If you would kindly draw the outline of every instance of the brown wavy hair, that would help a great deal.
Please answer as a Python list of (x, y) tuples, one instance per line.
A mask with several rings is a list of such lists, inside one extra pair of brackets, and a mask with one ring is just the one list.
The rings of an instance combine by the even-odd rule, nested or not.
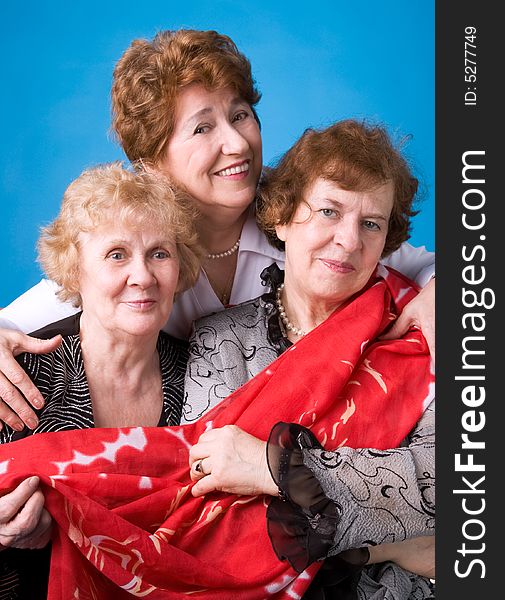
[(394, 187), (394, 200), (385, 245), (382, 256), (386, 256), (397, 249), (410, 235), (410, 218), (418, 213), (412, 207), (418, 188), (418, 181), (412, 174), (406, 160), (394, 146), (384, 127), (354, 120), (343, 120), (321, 130), (307, 129), (297, 142), (282, 157), (275, 168), (266, 169), (260, 185), (257, 212), (258, 223), (273, 245), (284, 250), (284, 243), (278, 239), (275, 233), (275, 225), (290, 223), (299, 205), (303, 201), (308, 188), (319, 178), (334, 182), (347, 191), (367, 191), (392, 180)]
[(251, 106), (258, 121), (254, 107), (261, 97), (253, 79), (249, 60), (238, 50), (236, 45), (228, 36), (212, 31), (182, 29), (173, 31), (161, 31), (151, 40), (135, 39), (115, 65), (111, 95), (112, 105), (112, 129), (130, 161), (144, 160), (154, 164), (160, 159), (174, 128), (174, 117), (177, 97), (182, 88), (194, 83), (202, 84), (210, 90), (232, 89)]

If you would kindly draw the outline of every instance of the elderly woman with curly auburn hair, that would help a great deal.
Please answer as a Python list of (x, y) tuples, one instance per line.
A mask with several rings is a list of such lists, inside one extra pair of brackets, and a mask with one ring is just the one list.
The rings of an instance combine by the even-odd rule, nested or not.
[[(7, 425), (0, 432), (0, 444), (14, 442), (32, 434), (98, 427), (161, 426), (178, 424), (180, 417), (187, 352), (186, 344), (160, 330), (169, 317), (175, 295), (194, 285), (200, 266), (192, 204), (185, 193), (176, 190), (160, 177), (145, 173), (132, 173), (115, 164), (85, 170), (66, 190), (59, 217), (43, 230), (39, 242), (39, 259), (46, 273), (58, 283), (60, 297), (78, 307), (79, 312), (54, 325), (63, 335), (60, 346), (49, 354), (22, 353), (18, 358), (19, 363), (43, 394), (47, 404), (38, 412), (38, 427), (18, 432)], [(25, 550), (45, 547), (50, 539), (51, 520), (44, 506), (44, 497), (38, 487), (38, 477), (31, 477), (0, 498), (0, 592), (5, 592), (2, 582), (16, 598), (41, 598), (40, 592), (32, 588), (37, 582), (31, 570), (41, 569), (41, 559)]]
[[(257, 213), (260, 226), (285, 253), (285, 272), (274, 263), (261, 274), (270, 291), (254, 300), (195, 321), (186, 378), (183, 422), (194, 422), (256, 375), (268, 373), (277, 356), (301, 353), (301, 346), (317, 329), (322, 342), (312, 359), (322, 382), (330, 376), (333, 365), (349, 365), (342, 375), (346, 388), (333, 381), (334, 407), (330, 407), (330, 426), (320, 427), (322, 392), (309, 383), (303, 357), (291, 373), (284, 371), (282, 381), (306, 396), (297, 424), (276, 423), (267, 443), (232, 425), (208, 430), (190, 452), (195, 496), (218, 490), (241, 494), (264, 493), (284, 500), (273, 500), (269, 509), (269, 529), (276, 554), (301, 569), (327, 555), (337, 555), (338, 562), (328, 561), (314, 585), (331, 595), (308, 597), (429, 598), (432, 592), (429, 580), (411, 573), (434, 577), (434, 391), (420, 392), (415, 402), (423, 401), (421, 409), (401, 447), (381, 451), (373, 444), (355, 446), (349, 433), (353, 428), (380, 431), (400, 427), (401, 414), (410, 404), (417, 374), (433, 381), (429, 361), (421, 365), (413, 355), (400, 366), (390, 342), (378, 339), (401, 308), (397, 303), (410, 285), (400, 274), (379, 265), (379, 259), (395, 250), (407, 237), (412, 204), (418, 184), (383, 128), (350, 120), (337, 123), (321, 131), (307, 130), (264, 179)], [(391, 393), (395, 380), (399, 387), (398, 406), (385, 405), (377, 421), (371, 416), (376, 399)], [(355, 555), (346, 579), (342, 552), (355, 548), (365, 553), (361, 563), (385, 563), (368, 567), (360, 574)], [(384, 322), (373, 332), (359, 329), (383, 301), (386, 305)], [(389, 304), (388, 293), (366, 300), (377, 286), (397, 285), (396, 300)], [(272, 389), (271, 404), (265, 407), (265, 420), (276, 405), (276, 392)], [(323, 333), (330, 322), (335, 323), (334, 335)], [(406, 346), (421, 342), (405, 335)]]
[[(149, 170), (166, 174), (196, 200), (200, 213), (196, 225), (200, 241), (205, 249), (202, 269), (195, 285), (178, 295), (165, 330), (179, 338), (187, 338), (193, 320), (255, 297), (262, 292), (259, 275), (264, 268), (274, 262), (284, 267), (284, 253), (269, 244), (264, 233), (258, 229), (255, 218), (255, 201), (258, 182), (262, 171), (262, 144), (259, 121), (256, 110), (260, 95), (252, 76), (250, 63), (230, 38), (216, 31), (181, 30), (161, 31), (152, 40), (136, 39), (126, 50), (114, 69), (112, 92), (112, 127), (128, 158)], [(54, 283), (44, 280), (0, 313), (0, 325), (7, 328), (0, 336), (0, 400), (0, 418), (18, 429), (36, 426), (37, 418), (30, 405), (40, 407), (44, 401), (38, 391), (19, 369), (11, 354), (23, 351), (43, 352), (53, 350), (58, 339), (41, 342), (25, 336), (19, 330), (29, 332), (70, 314), (75, 310), (70, 303), (58, 303)], [(401, 335), (412, 322), (420, 324), (431, 347), (433, 338), (434, 304), (433, 255), (405, 243), (385, 261), (425, 287), (401, 315), (390, 336)]]

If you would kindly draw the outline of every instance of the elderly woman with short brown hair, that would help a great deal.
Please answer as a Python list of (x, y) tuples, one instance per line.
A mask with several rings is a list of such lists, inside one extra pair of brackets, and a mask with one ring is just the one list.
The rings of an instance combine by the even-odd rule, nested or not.
[[(67, 187), (59, 215), (53, 223), (43, 229), (39, 242), (39, 258), (45, 273), (60, 285), (59, 296), (79, 308), (79, 312), (52, 326), (63, 335), (61, 345), (48, 355), (25, 353), (18, 357), (19, 363), (43, 394), (46, 404), (39, 412), (37, 428), (17, 432), (6, 425), (0, 432), (0, 444), (13, 442), (32, 434), (98, 427), (163, 426), (178, 424), (180, 417), (187, 352), (186, 343), (160, 331), (170, 314), (175, 295), (194, 285), (200, 266), (199, 249), (194, 228), (195, 211), (189, 198), (160, 177), (145, 173), (132, 173), (116, 163), (87, 170)], [(0, 498), (0, 548), (4, 573), (0, 570), (0, 590), (26, 597), (43, 597), (30, 588), (35, 582), (29, 574), (32, 568), (40, 570), (41, 558), (19, 550), (41, 548), (49, 542), (51, 520), (43, 507), (44, 497), (38, 487), (38, 477), (32, 477), (22, 482), (14, 489)]]
[[(161, 31), (151, 40), (134, 40), (115, 66), (112, 90), (113, 129), (129, 159), (168, 176), (195, 199), (200, 212), (196, 225), (200, 241), (204, 248), (203, 267), (194, 286), (178, 295), (170, 319), (164, 329), (176, 337), (187, 338), (193, 320), (255, 297), (262, 292), (259, 273), (274, 261), (282, 268), (284, 264), (284, 253), (269, 244), (263, 232), (257, 228), (255, 217), (256, 190), (262, 169), (262, 142), (256, 108), (260, 94), (252, 76), (250, 63), (228, 36), (212, 31), (183, 30)], [(37, 418), (29, 405), (42, 406), (43, 399), (10, 356), (15, 352), (24, 351), (42, 352), (54, 349), (57, 340), (38, 342), (15, 331), (2, 330), (0, 343), (0, 399), (0, 417), (17, 429), (36, 426)], [(433, 255), (403, 244), (401, 249), (386, 260), (426, 288), (401, 315), (391, 335), (405, 330), (412, 321), (420, 323), (429, 340), (433, 338), (434, 282), (427, 283), (433, 271)], [(54, 283), (44, 280), (0, 313), (1, 326), (30, 332), (75, 311), (70, 304), (59, 304), (56, 299)]]
[[(335, 391), (334, 427), (322, 430), (317, 424), (319, 398), (302, 379), (299, 384), (309, 397), (298, 424), (276, 424), (267, 443), (234, 426), (207, 430), (190, 452), (195, 496), (218, 490), (242, 494), (261, 493), (284, 497), (284, 503), (274, 500), (269, 515), (269, 528), (276, 553), (301, 569), (314, 560), (351, 549), (371, 549), (370, 563), (393, 563), (366, 568), (359, 579), (343, 580), (341, 591), (358, 584), (360, 597), (371, 597), (372, 591), (390, 585), (399, 598), (427, 598), (432, 595), (426, 579), (409, 575), (408, 570), (434, 577), (433, 545), (434, 537), (434, 410), (433, 389), (424, 397), (421, 417), (401, 447), (382, 451), (376, 447), (356, 449), (346, 443), (346, 433), (338, 434), (346, 424), (384, 431), (401, 423), (400, 409), (389, 415), (387, 405), (379, 421), (369, 421), (375, 396), (380, 397), (397, 377), (404, 404), (409, 405), (408, 391), (417, 368), (415, 360), (398, 370), (394, 365), (394, 352), (385, 341), (360, 337), (346, 326), (359, 302), (381, 281), (392, 281), (398, 276), (378, 265), (379, 258), (395, 250), (408, 236), (417, 183), (399, 152), (394, 148), (384, 128), (348, 120), (319, 131), (309, 129), (268, 174), (262, 186), (258, 218), (261, 227), (286, 251), (285, 273), (274, 264), (261, 274), (271, 291), (254, 300), (197, 321), (191, 339), (182, 422), (196, 421), (254, 376), (269, 371), (269, 365), (288, 349), (295, 352), (300, 341), (329, 319), (342, 322), (341, 337), (327, 337), (317, 354), (326, 365), (330, 356), (335, 363), (349, 363), (349, 389), (345, 394)], [(343, 570), (329, 561), (319, 585), (337, 586)], [(361, 388), (367, 382), (358, 380), (360, 369), (365, 369), (379, 385), (365, 393)], [(361, 344), (362, 365), (349, 359), (348, 348)], [(372, 348), (384, 356), (391, 350), (391, 362), (365, 357)], [(376, 335), (382, 334), (398, 309), (391, 306), (391, 313)], [(400, 295), (408, 290), (409, 281), (400, 279)], [(328, 366), (319, 373), (322, 382), (328, 377)], [(395, 583), (385, 581), (394, 573)], [(270, 408), (265, 406), (265, 420)]]

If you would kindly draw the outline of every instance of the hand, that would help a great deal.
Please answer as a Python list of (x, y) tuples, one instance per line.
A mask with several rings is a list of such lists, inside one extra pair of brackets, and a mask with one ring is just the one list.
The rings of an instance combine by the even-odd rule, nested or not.
[(435, 362), (435, 279), (433, 278), (428, 283), (412, 301), (407, 304), (401, 314), (388, 332), (379, 339), (395, 339), (400, 337), (413, 325), (420, 327), (427, 341), (431, 356)]
[(12, 547), (22, 549), (37, 549), (45, 547), (50, 540), (51, 536), (52, 518), (44, 507), (44, 497), (39, 487), (39, 478), (35, 476), (24, 480), (11, 492), (0, 497), (0, 551), (4, 547)]
[(433, 579), (435, 579), (435, 536), (424, 536), (409, 539), (401, 542), (385, 544), (369, 547), (370, 557), (368, 564), (390, 561), (395, 563), (404, 569), (416, 574)]
[(213, 491), (221, 491), (235, 494), (246, 495), (268, 494), (277, 495), (278, 489), (269, 472), (266, 460), (266, 443), (248, 434), (234, 425), (228, 425), (221, 428), (209, 430), (201, 435), (197, 443), (191, 448), (189, 462), (191, 479), (197, 482), (192, 489), (192, 494), (196, 497), (201, 496)]
[(38, 419), (35, 413), (30, 407), (41, 408), (44, 402), (41, 394), (25, 372), (14, 358), (23, 352), (46, 353), (53, 351), (60, 345), (62, 337), (58, 335), (47, 340), (43, 340), (31, 337), (15, 330), (1, 329), (0, 334), (0, 431), (4, 422), (17, 431), (21, 431), (25, 424), (32, 430), (38, 425)]

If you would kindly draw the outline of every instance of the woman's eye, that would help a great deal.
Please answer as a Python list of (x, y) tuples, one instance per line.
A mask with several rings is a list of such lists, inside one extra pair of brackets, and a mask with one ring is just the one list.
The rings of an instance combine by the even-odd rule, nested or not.
[(202, 134), (207, 132), (210, 128), (210, 126), (208, 125), (200, 125), (194, 129), (194, 134)]
[(323, 208), (319, 210), (320, 214), (324, 216), (325, 217), (333, 217), (337, 215), (336, 211), (332, 209), (328, 208)]
[(162, 250), (158, 250), (153, 253), (153, 258), (161, 260), (169, 258), (171, 256), (169, 252)]
[(366, 220), (368, 221), (364, 221), (364, 227), (369, 230), (375, 230), (373, 231), (379, 230), (381, 229), (379, 225), (376, 223), (372, 221), (370, 221)]
[(116, 251), (118, 250), (111, 252), (106, 256), (109, 258), (116, 261), (124, 259), (125, 255), (122, 251)]
[(246, 119), (249, 115), (246, 111), (240, 111), (240, 112), (235, 115), (234, 114), (233, 120), (234, 122), (239, 121)]

